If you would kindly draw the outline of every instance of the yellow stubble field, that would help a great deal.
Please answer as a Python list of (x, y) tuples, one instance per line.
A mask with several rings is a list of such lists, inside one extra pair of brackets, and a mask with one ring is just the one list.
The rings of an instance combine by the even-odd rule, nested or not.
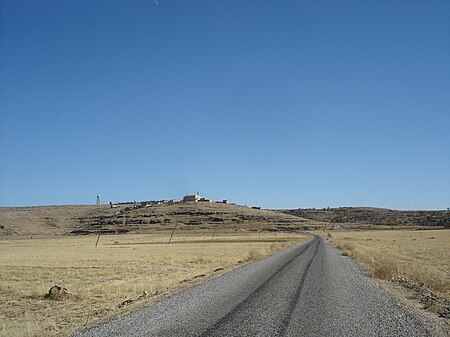
[(362, 263), (368, 272), (374, 277), (382, 279), (389, 279), (397, 275), (404, 276), (416, 282), (420, 283), (450, 299), (450, 230), (379, 230), (377, 231), (334, 231), (324, 235), (347, 255)]
[[(211, 236), (187, 234), (177, 234), (169, 245), (167, 234), (134, 234), (101, 236), (96, 248), (97, 236), (30, 238), (2, 237), (0, 241), (0, 336), (68, 336), (78, 329), (103, 319), (120, 315), (145, 305), (151, 304), (158, 296), (191, 284), (198, 280), (230, 270), (236, 265), (260, 258), (299, 242), (307, 240), (307, 236), (295, 234), (275, 234), (265, 233), (260, 236), (254, 233), (234, 235), (227, 234)], [(50, 287), (57, 284), (67, 288), (69, 294), (65, 299), (53, 300), (44, 297)]]

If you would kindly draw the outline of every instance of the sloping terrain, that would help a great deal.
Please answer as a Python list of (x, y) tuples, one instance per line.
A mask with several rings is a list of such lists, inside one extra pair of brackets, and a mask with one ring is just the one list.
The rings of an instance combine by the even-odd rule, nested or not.
[(379, 225), (394, 225), (417, 226), (433, 226), (446, 227), (450, 228), (450, 211), (446, 210), (438, 211), (421, 211), (417, 210), (411, 211), (404, 211), (379, 208), (372, 208), (342, 207), (340, 208), (314, 209), (308, 209), (280, 210), (281, 213), (297, 216), (319, 222), (360, 224)]
[(16, 234), (21, 235), (41, 235), (62, 234), (76, 227), (79, 223), (79, 219), (84, 217), (106, 215), (111, 215), (115, 211), (106, 206), (80, 205), (66, 205), (62, 206), (47, 206), (25, 207), (0, 207), (0, 235)]
[(276, 231), (308, 229), (312, 222), (293, 215), (229, 204), (198, 202), (180, 203), (152, 205), (143, 203), (124, 204), (117, 208), (112, 208), (108, 205), (85, 205), (26, 207), (0, 207), (0, 235), (38, 235), (69, 234), (80, 235), (94, 233), (148, 233), (156, 231), (171, 230), (175, 225), (179, 229), (194, 231), (199, 231), (214, 228), (229, 232), (245, 230), (253, 231), (257, 230)]

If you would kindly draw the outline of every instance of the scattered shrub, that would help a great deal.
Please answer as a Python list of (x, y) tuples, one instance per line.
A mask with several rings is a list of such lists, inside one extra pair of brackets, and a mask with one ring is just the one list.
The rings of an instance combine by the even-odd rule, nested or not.
[(390, 280), (398, 273), (398, 269), (397, 265), (394, 261), (387, 258), (380, 258), (376, 260), (375, 261), (372, 267), (372, 273), (373, 277), (380, 279), (386, 280)]
[(259, 259), (261, 256), (261, 252), (255, 249), (249, 252), (247, 256), (246, 261), (253, 261)]

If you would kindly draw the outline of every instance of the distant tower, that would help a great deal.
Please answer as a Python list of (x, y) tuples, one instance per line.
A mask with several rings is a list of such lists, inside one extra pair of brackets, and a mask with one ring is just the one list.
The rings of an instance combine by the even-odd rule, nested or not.
[(97, 195), (96, 204), (99, 205), (100, 205), (100, 195)]

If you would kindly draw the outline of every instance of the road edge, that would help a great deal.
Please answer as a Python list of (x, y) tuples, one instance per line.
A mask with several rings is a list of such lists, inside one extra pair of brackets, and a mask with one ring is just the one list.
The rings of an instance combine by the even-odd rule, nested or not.
[(398, 302), (401, 306), (413, 316), (428, 330), (433, 337), (450, 337), (450, 320), (442, 318), (431, 312), (423, 308), (423, 304), (419, 302), (418, 298), (413, 297), (413, 293), (407, 289), (391, 281), (377, 279), (370, 276), (367, 272), (362, 263), (348, 256), (342, 255), (342, 250), (337, 247), (333, 242), (328, 239), (324, 235), (316, 234), (321, 237), (328, 243), (340, 251), (342, 256), (353, 262), (360, 270), (362, 274), (388, 295)]

